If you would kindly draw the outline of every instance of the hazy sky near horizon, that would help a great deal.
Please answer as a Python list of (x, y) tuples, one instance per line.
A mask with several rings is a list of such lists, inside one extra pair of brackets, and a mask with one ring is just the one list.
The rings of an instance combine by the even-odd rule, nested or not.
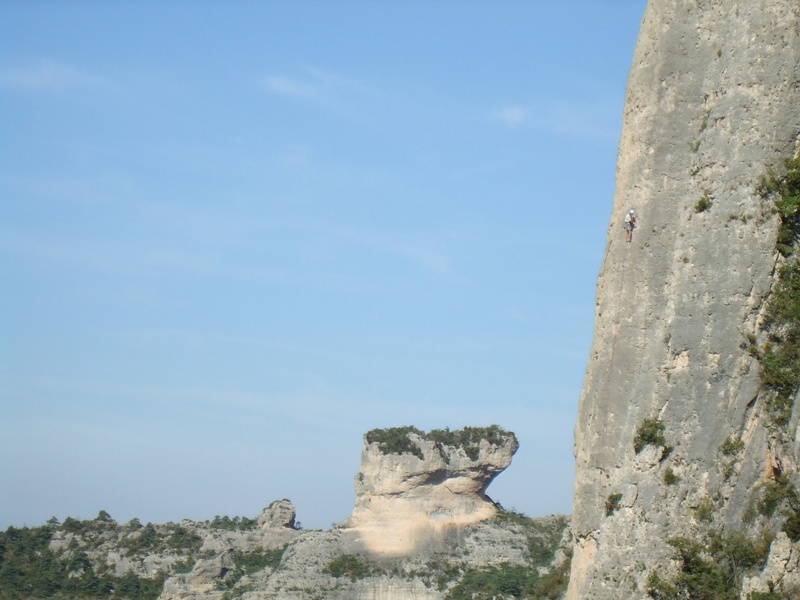
[(497, 424), (516, 432), (522, 444), (511, 466), (487, 490), (494, 500), (532, 515), (571, 512), (574, 419), (592, 332), (595, 288), (611, 207), (625, 84), (645, 0), (396, 1), (72, 2), (6, 0), (0, 6), (0, 432), (0, 527), (43, 524), (50, 516), (93, 518), (102, 508), (116, 519), (160, 522), (255, 514), (274, 499), (291, 498), (303, 526), (327, 528), (351, 513), (363, 434), (371, 428), (412, 424), (422, 429)]

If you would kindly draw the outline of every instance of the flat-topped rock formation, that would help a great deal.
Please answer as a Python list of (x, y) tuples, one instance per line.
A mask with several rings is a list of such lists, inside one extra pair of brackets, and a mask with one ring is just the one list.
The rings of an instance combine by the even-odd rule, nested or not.
[(365, 435), (360, 470), (355, 480), (356, 500), (352, 516), (341, 526), (356, 531), (369, 551), (385, 554), (409, 554), (436, 540), (450, 528), (471, 524), (494, 517), (497, 509), (485, 490), (495, 477), (509, 466), (519, 444), (514, 434), (493, 426), (486, 428), (468, 428), (458, 431), (441, 430), (424, 433), (411, 427), (373, 430)]

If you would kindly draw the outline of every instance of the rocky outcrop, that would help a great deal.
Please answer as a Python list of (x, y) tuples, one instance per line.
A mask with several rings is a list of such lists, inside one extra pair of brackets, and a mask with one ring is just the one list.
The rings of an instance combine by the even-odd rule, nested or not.
[(296, 512), (292, 503), (286, 499), (271, 502), (261, 513), (257, 519), (258, 525), (263, 529), (296, 529)]
[[(743, 518), (763, 482), (777, 475), (797, 479), (796, 418), (779, 433), (768, 423), (753, 344), (759, 336), (765, 300), (775, 280), (777, 217), (771, 203), (756, 190), (759, 177), (770, 167), (781, 170), (784, 158), (793, 157), (800, 130), (800, 5), (794, 0), (687, 1), (650, 0), (645, 12), (629, 78), (618, 159), (616, 192), (598, 284), (594, 335), (582, 391), (575, 433), (576, 478), (573, 511), (574, 550), (569, 599), (642, 598), (654, 565), (669, 570), (675, 550), (666, 542), (677, 535), (695, 538), (711, 523), (718, 532), (742, 530), (755, 535), (759, 522)], [(640, 218), (631, 243), (624, 242), (623, 215), (633, 208)]]
[[(355, 480), (356, 500), (352, 516), (341, 526), (356, 533), (370, 552), (389, 555), (411, 554), (431, 544), (435, 545), (449, 529), (488, 519), (496, 515), (496, 507), (485, 492), (492, 480), (508, 466), (519, 446), (514, 434), (495, 428), (468, 428), (459, 432), (442, 431), (425, 434), (412, 428), (373, 431), (365, 435), (360, 470)], [(402, 442), (394, 450), (385, 440), (398, 440)]]
[(519, 445), (514, 434), (494, 426), (453, 431), (444, 430), (425, 433), (411, 427), (374, 430), (365, 435), (360, 469), (355, 481), (356, 500), (352, 516), (329, 531), (303, 531), (294, 529), (295, 511), (289, 500), (275, 501), (262, 512), (252, 530), (208, 533), (201, 547), (201, 555), (189, 573), (174, 575), (166, 580), (161, 600), (221, 599), (226, 591), (245, 600), (268, 598), (291, 600), (322, 598), (329, 600), (440, 600), (467, 574), (495, 567), (518, 568), (533, 574), (566, 564), (567, 518), (556, 516), (533, 520), (501, 509), (486, 495), (486, 488), (509, 464)]
[(549, 594), (564, 588), (568, 566), (569, 522), (563, 515), (532, 519), (496, 505), (486, 494), (487, 485), (508, 466), (519, 445), (514, 434), (493, 426), (456, 431), (438, 430), (425, 433), (410, 427), (371, 431), (365, 437), (361, 469), (356, 479), (357, 500), (351, 517), (329, 531), (299, 529), (293, 504), (286, 499), (272, 502), (256, 519), (217, 517), (210, 521), (143, 525), (135, 519), (121, 526), (103, 512), (93, 521), (52, 522), (38, 530), (0, 534), (0, 545), (4, 545), (4, 585), (11, 584), (22, 598), (46, 579), (47, 589), (68, 596), (76, 589), (138, 589), (141, 594), (166, 600), (226, 600), (230, 598), (293, 600), (407, 600), (442, 600), (452, 592), (455, 597), (470, 597), (477, 588), (494, 596), (542, 587)]

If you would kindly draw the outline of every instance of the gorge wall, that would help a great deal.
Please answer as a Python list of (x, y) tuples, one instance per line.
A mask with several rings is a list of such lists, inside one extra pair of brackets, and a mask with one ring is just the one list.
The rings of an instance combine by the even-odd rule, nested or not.
[[(614, 201), (598, 285), (594, 335), (582, 391), (575, 433), (576, 478), (572, 521), (574, 550), (568, 599), (644, 598), (653, 568), (675, 569), (674, 548), (667, 541), (680, 535), (695, 539), (709, 529), (760, 534), (768, 516), (745, 515), (762, 490), (781, 473), (787, 487), (797, 483), (798, 445), (796, 416), (779, 429), (770, 424), (752, 343), (764, 339), (760, 327), (780, 256), (775, 249), (779, 219), (771, 200), (757, 190), (759, 178), (770, 166), (780, 172), (784, 159), (794, 156), (800, 130), (800, 4), (795, 0), (651, 0), (646, 7), (628, 81)], [(628, 209), (635, 209), (639, 222), (631, 243), (626, 243), (622, 223)], [(783, 552), (797, 556), (800, 547), (778, 533)], [(651, 425), (649, 443), (633, 444), (647, 424)], [(753, 589), (767, 589), (767, 581), (752, 581)]]

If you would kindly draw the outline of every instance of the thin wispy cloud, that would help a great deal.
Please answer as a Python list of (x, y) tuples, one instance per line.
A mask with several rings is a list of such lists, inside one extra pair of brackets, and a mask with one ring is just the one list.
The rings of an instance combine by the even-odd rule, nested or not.
[(318, 92), (314, 85), (288, 77), (282, 76), (274, 76), (266, 79), (264, 83), (266, 88), (271, 92), (281, 95), (303, 97), (301, 98), (313, 99)]
[(310, 67), (299, 73), (289, 75), (279, 74), (266, 77), (262, 81), (262, 85), (270, 94), (304, 101), (330, 112), (350, 118), (362, 119), (367, 113), (377, 108), (382, 111), (389, 103), (389, 95), (378, 87), (370, 83), (327, 70)]
[(514, 105), (501, 108), (494, 113), (494, 118), (502, 122), (509, 127), (516, 127), (524, 123), (528, 118), (529, 114), (529, 110), (523, 106), (515, 105)]
[(99, 85), (103, 82), (103, 78), (91, 72), (63, 63), (46, 59), (42, 59), (18, 65), (6, 65), (0, 66), (0, 88), (21, 91), (47, 92), (84, 87), (93, 87)]
[(505, 106), (492, 112), (490, 117), (511, 129), (524, 128), (532, 128), (562, 136), (586, 138), (596, 140), (615, 135), (618, 129), (617, 120), (611, 111), (617, 107), (616, 103), (606, 97), (598, 97), (590, 99), (554, 99), (542, 98), (528, 105), (515, 104)]

